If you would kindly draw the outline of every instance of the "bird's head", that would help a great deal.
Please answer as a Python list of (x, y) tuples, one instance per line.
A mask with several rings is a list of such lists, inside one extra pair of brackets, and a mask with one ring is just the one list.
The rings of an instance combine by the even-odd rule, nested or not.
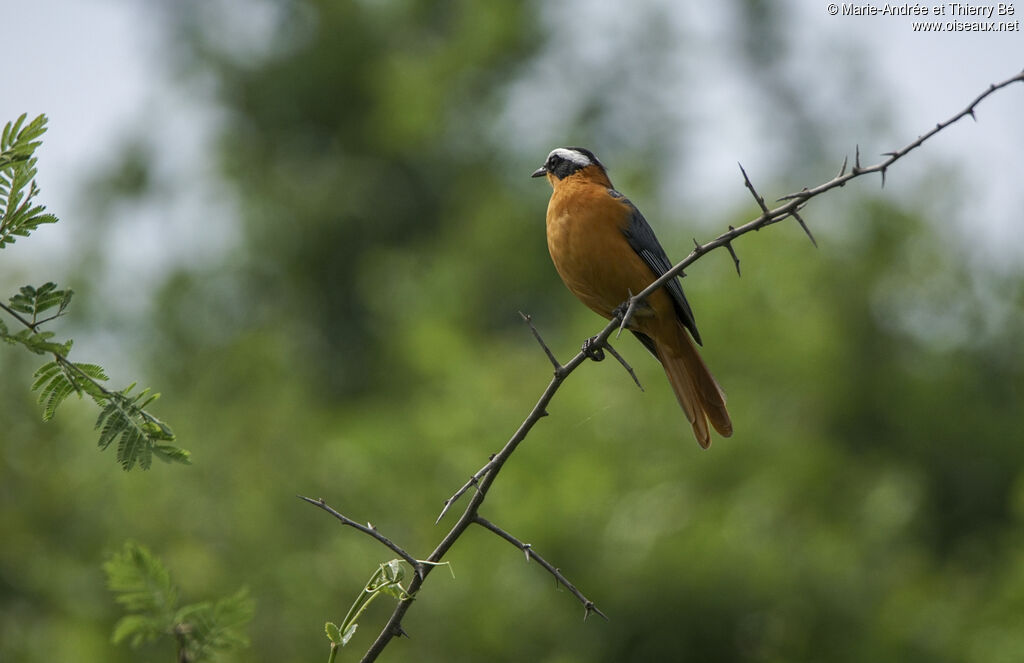
[(590, 150), (580, 147), (560, 147), (551, 151), (542, 166), (532, 173), (532, 177), (539, 177), (547, 175), (549, 180), (553, 185), (557, 182), (578, 173), (582, 173), (607, 181), (607, 175), (605, 167)]

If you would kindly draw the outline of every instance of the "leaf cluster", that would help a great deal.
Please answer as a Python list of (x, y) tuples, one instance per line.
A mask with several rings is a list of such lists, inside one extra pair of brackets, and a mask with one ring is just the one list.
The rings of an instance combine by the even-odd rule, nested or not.
[[(94, 427), (100, 431), (99, 446), (103, 450), (116, 441), (117, 460), (126, 471), (137, 465), (148, 470), (154, 455), (165, 461), (189, 463), (189, 451), (167, 444), (176, 438), (169, 426), (145, 410), (158, 396), (145, 389), (133, 394), (135, 383), (119, 391), (110, 391), (101, 384), (109, 379), (104, 369), (97, 364), (73, 362), (68, 358), (73, 342), (56, 340), (54, 332), (41, 329), (44, 325), (64, 315), (73, 297), (72, 289), (61, 289), (52, 281), (37, 287), (25, 285), (1, 307), (22, 329), (13, 332), (4, 320), (0, 318), (0, 339), (39, 355), (52, 355), (53, 359), (36, 371), (32, 390), (38, 391), (44, 422), (52, 419), (58, 406), (72, 394), (89, 396), (101, 410)], [(14, 122), (8, 122), (0, 136), (0, 210), (4, 211), (0, 224), (0, 249), (15, 242), (15, 237), (26, 237), (41, 224), (57, 222), (57, 217), (44, 213), (44, 207), (31, 203), (39, 191), (34, 179), (36, 172), (34, 152), (41, 144), (41, 137), (46, 130), (46, 118), (43, 114), (26, 124), (24, 114)]]
[(246, 588), (213, 602), (207, 601), (179, 606), (179, 592), (162, 562), (143, 546), (128, 541), (120, 552), (113, 554), (104, 565), (108, 587), (115, 595), (115, 599), (129, 613), (119, 620), (113, 632), (112, 641), (116, 644), (128, 641), (133, 648), (164, 638), (172, 638), (177, 644), (179, 661), (196, 662), (210, 659), (216, 652), (226, 652), (249, 645), (244, 626), (253, 618), (254, 604)]
[(54, 215), (45, 213), (45, 207), (32, 202), (39, 192), (35, 180), (36, 172), (36, 158), (32, 155), (41, 142), (40, 138), (46, 129), (47, 118), (44, 114), (25, 124), (26, 114), (22, 114), (17, 120), (6, 124), (0, 137), (0, 222), (0, 248), (15, 242), (15, 237), (26, 237), (41, 224), (55, 223), (57, 219)]

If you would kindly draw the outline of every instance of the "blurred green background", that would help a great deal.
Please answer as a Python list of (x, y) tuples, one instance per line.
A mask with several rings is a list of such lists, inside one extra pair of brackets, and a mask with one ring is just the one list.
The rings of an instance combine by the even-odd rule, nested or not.
[[(101, 561), (130, 538), (161, 555), (189, 602), (224, 595), (246, 584), (257, 602), (251, 648), (223, 660), (305, 662), (326, 657), (323, 621), (338, 621), (387, 550), (294, 497), (316, 495), (425, 558), (447, 529), (432, 524), (444, 500), (511, 435), (545, 386), (551, 369), (517, 314), (526, 311), (563, 360), (604, 324), (565, 291), (550, 264), (542, 231), (548, 186), (527, 177), (553, 146), (591, 146), (652, 223), (672, 257), (756, 213), (736, 171), (709, 191), (700, 145), (721, 140), (739, 144), (729, 159), (761, 161), (752, 178), (769, 198), (831, 177), (856, 141), (872, 140), (866, 161), (913, 138), (893, 130), (898, 115), (861, 59), (838, 51), (820, 85), (808, 85), (785, 12), (752, 0), (723, 2), (730, 39), (717, 45), (701, 37), (702, 18), (663, 2), (624, 3), (618, 11), (582, 3), (283, 0), (251, 3), (190, 1), (153, 4), (169, 85), (206, 101), (211, 119), (202, 129), (182, 123), (171, 131), (208, 134), (207, 151), (185, 157), (186, 186), (166, 174), (166, 114), (155, 106), (131, 121), (97, 158), (73, 210), (53, 208), (63, 222), (38, 234), (67, 234), (74, 244), (18, 262), (31, 237), (4, 251), (3, 292), (56, 277), (80, 294), (60, 331), (83, 338), (72, 358), (109, 364), (116, 380), (139, 379), (165, 394), (154, 409), (171, 424), (196, 464), (125, 473), (95, 448), (88, 403), (70, 402), (46, 425), (28, 387), (37, 361), (21, 352), (0, 351), (0, 661), (170, 661), (169, 647), (113, 648), (108, 637), (120, 614), (104, 586)], [(815, 251), (794, 223), (747, 236), (737, 244), (744, 275), (737, 279), (727, 253), (710, 254), (688, 270), (685, 286), (705, 339), (705, 357), (728, 394), (737, 434), (700, 451), (659, 367), (631, 338), (618, 343), (646, 386), (642, 394), (614, 362), (586, 365), (566, 383), (544, 419), (503, 472), (482, 512), (546, 556), (611, 617), (583, 622), (580, 605), (518, 551), (489, 533), (471, 529), (448, 556), (455, 575), (434, 573), (383, 659), (417, 661), (1017, 661), (1024, 653), (1024, 348), (1024, 279), (1015, 242), (982, 251), (966, 232), (973, 173), (922, 152), (895, 167), (884, 190), (866, 180), (814, 201), (805, 214), (820, 243)], [(703, 56), (728, 51), (728, 75), (749, 102), (739, 106), (695, 87)], [(956, 112), (988, 84), (1019, 71), (1021, 62), (991, 61), (958, 105), (923, 109), (917, 132)], [(392, 606), (374, 604), (342, 660), (356, 660), (382, 626)], [(708, 113), (757, 118), (740, 137), (706, 135)], [(157, 212), (193, 199), (183, 226), (163, 228)], [(1022, 91), (1012, 88), (984, 103), (1021, 107)], [(54, 163), (40, 162), (43, 203)], [(729, 201), (702, 215), (702, 196)], [(149, 239), (138, 244), (123, 239), (140, 225)], [(981, 113), (972, 135), (993, 131)]]

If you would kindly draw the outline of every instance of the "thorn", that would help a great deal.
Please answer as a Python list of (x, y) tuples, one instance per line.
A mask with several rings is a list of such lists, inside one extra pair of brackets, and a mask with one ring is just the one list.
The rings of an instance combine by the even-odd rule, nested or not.
[(977, 122), (977, 118), (973, 107), (972, 107), (968, 110), (967, 114), (976, 122)]
[[(738, 277), (742, 276), (741, 275), (740, 268), (740, 261), (733, 247), (731, 242), (727, 242), (725, 245), (731, 256), (734, 262), (734, 265), (737, 272)], [(730, 226), (730, 230), (732, 230), (732, 226)]]
[[(784, 195), (778, 198), (776, 202), (782, 202), (799, 198), (806, 198), (806, 193), (810, 190), (805, 185), (800, 191)], [(838, 186), (845, 186), (845, 181)], [(755, 231), (760, 229), (756, 228)]]
[(407, 632), (405, 632), (401, 625), (399, 624), (395, 626), (395, 631), (398, 637), (405, 637), (411, 639)]
[(884, 188), (886, 179), (886, 170), (888, 170), (884, 167), (880, 170), (881, 176), (881, 188)]
[(792, 215), (797, 221), (807, 235), (810, 240), (815, 248), (818, 248), (815, 238), (802, 218), (795, 210)]
[(854, 171), (855, 173), (861, 170), (859, 144), (855, 145), (855, 160)]
[(597, 614), (606, 621), (609, 621), (607, 616), (599, 609), (596, 606), (593, 601), (587, 600), (584, 604), (585, 611), (584, 620), (585, 622), (591, 613)]
[(695, 247), (694, 251), (697, 256), (700, 256), (703, 252), (703, 247), (694, 237), (692, 240)]
[(843, 176), (846, 172), (847, 167), (848, 163), (848, 156), (844, 156), (844, 160), (841, 169), (836, 177), (839, 178)]
[(531, 558), (530, 551), (533, 545), (525, 542), (523, 545), (523, 549), (527, 562), (529, 562)]
[(629, 295), (629, 303), (625, 312), (622, 316), (619, 328), (616, 334), (617, 340), (621, 335), (623, 329), (625, 329), (628, 322), (632, 317), (635, 311), (637, 304), (633, 297), (635, 297), (629, 288), (627, 291)]
[(519, 314), (529, 327), (535, 339), (542, 348), (551, 363), (555, 369), (556, 373), (562, 367), (560, 363), (549, 348), (532, 322), (532, 316), (519, 311)]
[(762, 216), (767, 217), (771, 214), (766, 205), (763, 197), (757, 193), (742, 164), (738, 164), (744, 177), (746, 187), (751, 193), (763, 213)]
[(611, 344), (606, 342), (604, 347), (614, 356), (630, 375), (635, 383), (642, 392), (645, 391), (634, 370), (614, 348)]

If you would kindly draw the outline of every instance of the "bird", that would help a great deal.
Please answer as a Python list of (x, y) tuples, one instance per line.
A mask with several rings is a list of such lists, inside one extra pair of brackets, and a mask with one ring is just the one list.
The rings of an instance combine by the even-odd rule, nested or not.
[[(547, 244), (554, 266), (567, 288), (590, 309), (609, 320), (615, 317), (627, 300), (643, 290), (673, 266), (651, 226), (633, 203), (613, 187), (605, 167), (590, 149), (579, 147), (560, 147), (551, 151), (541, 167), (532, 173), (532, 177), (546, 177), (553, 189), (546, 213)], [(690, 423), (697, 442), (705, 449), (711, 444), (709, 424), (723, 437), (731, 436), (733, 430), (724, 392), (712, 375), (697, 349), (702, 343), (693, 315), (678, 278), (673, 278), (638, 305), (627, 327), (662, 364), (675, 395)]]

